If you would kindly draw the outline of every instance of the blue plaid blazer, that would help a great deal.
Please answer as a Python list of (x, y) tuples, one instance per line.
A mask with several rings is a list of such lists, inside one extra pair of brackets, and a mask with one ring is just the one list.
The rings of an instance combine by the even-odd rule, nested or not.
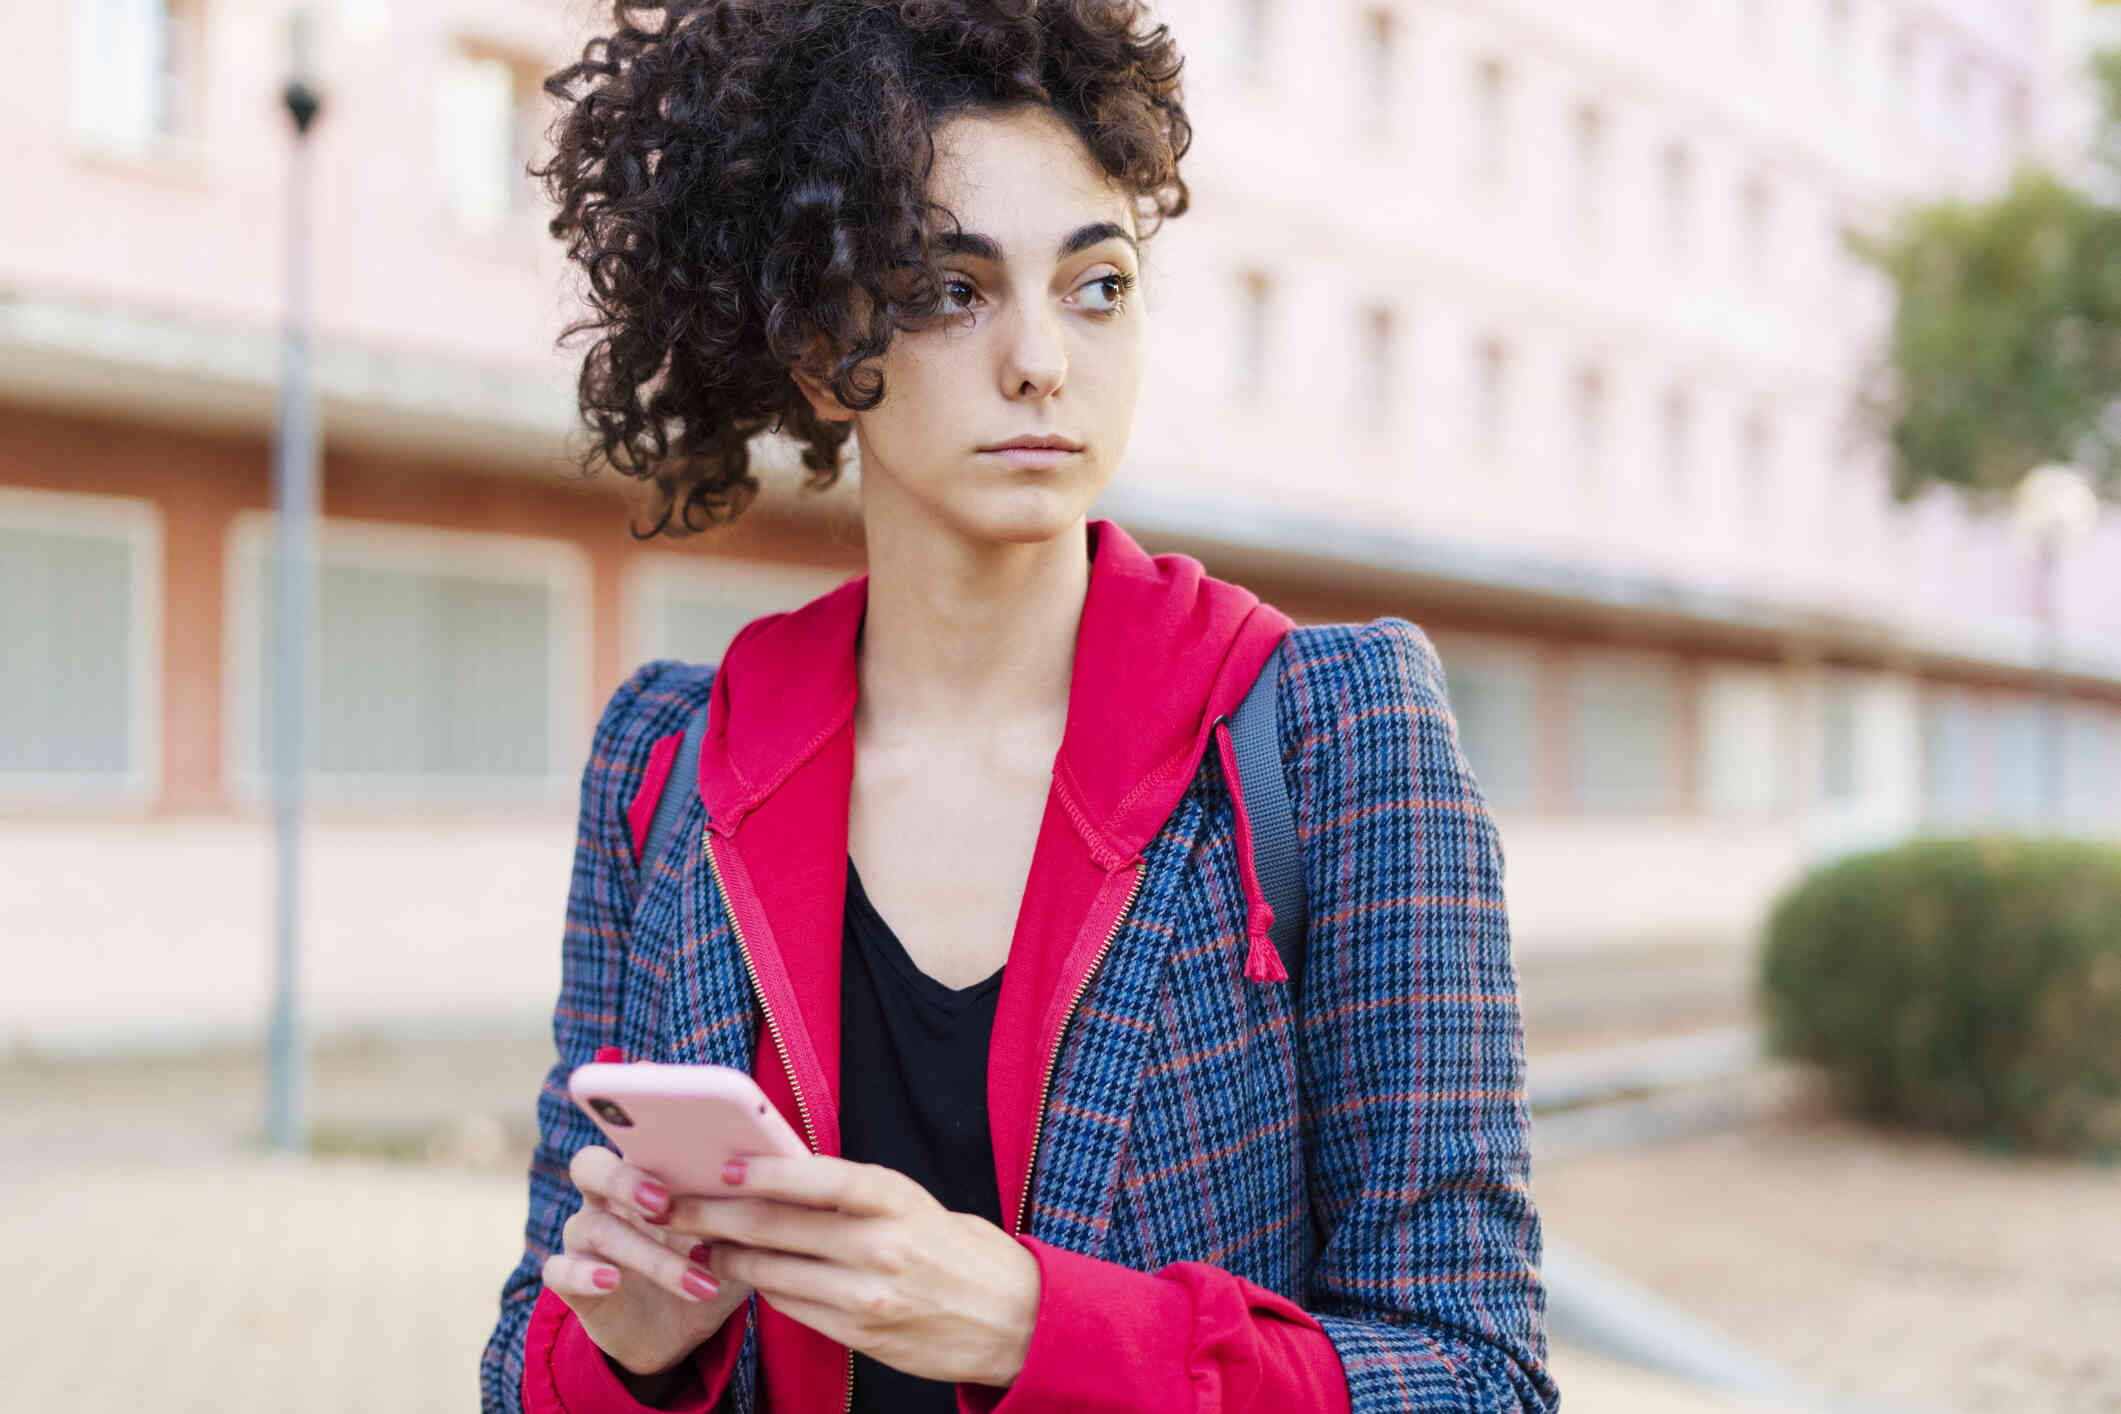
[[(1353, 1411), (1554, 1411), (1560, 1398), (1547, 1364), (1540, 1221), (1531, 1197), (1520, 1002), (1506, 919), (1502, 843), (1458, 740), (1439, 658), (1418, 626), (1393, 618), (1293, 629), (1281, 674), (1281, 758), (1305, 861), (1310, 910), (1301, 995), (1245, 979), (1246, 934), (1232, 799), (1212, 750), (1147, 852), (1141, 892), (1077, 1008), (1058, 1055), (1024, 1232), (1050, 1243), (1145, 1272), (1182, 1260), (1211, 1263), (1291, 1298), (1317, 1319), (1343, 1360)], [(634, 1058), (751, 1066), (759, 1014), (726, 918), (696, 851), (635, 867), (626, 813), (656, 740), (681, 728), (708, 695), (713, 669), (663, 660), (639, 667), (604, 709), (585, 770), (554, 1031), (557, 1058), (539, 1094), (524, 1254), (506, 1280), (480, 1374), (485, 1414), (520, 1409), (524, 1333), (544, 1262), (580, 1200), (566, 1173), (573, 1152), (601, 1136), (566, 1098), (566, 1076), (608, 1044)], [(720, 1408), (750, 1414), (758, 1400), (755, 1319)], [(677, 837), (698, 838), (703, 811), (694, 791)]]

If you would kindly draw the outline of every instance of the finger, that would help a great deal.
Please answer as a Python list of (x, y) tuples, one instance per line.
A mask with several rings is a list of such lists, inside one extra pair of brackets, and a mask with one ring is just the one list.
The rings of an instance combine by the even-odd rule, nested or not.
[(681, 1196), (674, 1200), (670, 1221), (671, 1231), (788, 1253), (845, 1261), (861, 1250), (867, 1235), (863, 1230), (878, 1221), (831, 1208), (809, 1206), (766, 1198), (705, 1198)]
[(612, 1176), (623, 1163), (615, 1150), (592, 1144), (584, 1146), (575, 1152), (568, 1164), (568, 1178), (580, 1192), (588, 1196), (605, 1197), (609, 1195)]
[(708, 1268), (665, 1245), (659, 1238), (638, 1230), (620, 1216), (606, 1210), (586, 1208), (571, 1216), (563, 1226), (562, 1237), (565, 1254), (600, 1260), (637, 1275), (681, 1298), (695, 1303), (713, 1298), (720, 1279)]
[[(835, 1208), (844, 1213), (859, 1216), (892, 1216), (935, 1202), (920, 1184), (904, 1174), (882, 1165), (857, 1163), (831, 1156), (813, 1154), (800, 1156), (762, 1155), (735, 1161), (724, 1173), (725, 1193), (764, 1197), (815, 1207)], [(741, 1163), (741, 1176), (736, 1184), (727, 1181)]]
[(588, 1306), (612, 1294), (623, 1279), (618, 1267), (592, 1254), (564, 1252), (550, 1254), (542, 1266), (541, 1279), (544, 1285), (576, 1308)]
[(697, 1244), (705, 1234), (678, 1231), (667, 1225), (655, 1222), (642, 1216), (631, 1204), (606, 1200), (592, 1195), (583, 1195), (582, 1209), (608, 1213), (615, 1219), (625, 1223), (651, 1240), (684, 1252)]
[(668, 1220), (670, 1197), (667, 1187), (638, 1167), (623, 1160), (615, 1151), (591, 1144), (578, 1150), (569, 1163), (569, 1178), (585, 1196), (593, 1194), (610, 1202), (628, 1204), (650, 1222), (659, 1224)]
[(766, 1297), (785, 1297), (830, 1307), (844, 1314), (854, 1311), (863, 1279), (852, 1270), (821, 1259), (731, 1245), (716, 1244), (712, 1266), (717, 1273), (750, 1286)]

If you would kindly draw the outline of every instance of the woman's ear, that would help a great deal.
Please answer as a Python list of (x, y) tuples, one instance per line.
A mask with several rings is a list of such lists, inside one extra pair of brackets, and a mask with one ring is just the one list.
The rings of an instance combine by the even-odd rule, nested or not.
[(813, 333), (805, 345), (801, 360), (789, 370), (791, 376), (819, 419), (828, 422), (850, 421), (855, 414), (842, 404), (832, 391), (825, 370), (830, 366), (830, 346), (822, 333)]

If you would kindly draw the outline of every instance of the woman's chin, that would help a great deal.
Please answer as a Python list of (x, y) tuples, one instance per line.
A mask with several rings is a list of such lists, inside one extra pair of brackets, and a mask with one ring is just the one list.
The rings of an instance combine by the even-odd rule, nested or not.
[(968, 534), (996, 544), (1027, 544), (1048, 542), (1079, 525), (1103, 487), (1080, 484), (1056, 483), (1052, 484), (984, 488), (958, 499), (950, 517)]

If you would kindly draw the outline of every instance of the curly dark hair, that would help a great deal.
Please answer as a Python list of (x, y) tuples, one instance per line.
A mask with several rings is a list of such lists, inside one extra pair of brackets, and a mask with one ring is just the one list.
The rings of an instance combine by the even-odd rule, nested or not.
[(1177, 165), (1192, 141), (1178, 83), (1182, 59), (1166, 25), (1149, 26), (1140, 0), (613, 0), (613, 33), (589, 40), (579, 61), (547, 77), (542, 88), (565, 105), (553, 123), (551, 160), (532, 170), (557, 208), (548, 228), (586, 273), (591, 316), (569, 325), (559, 339), (597, 332), (578, 377), (579, 413), (597, 440), (579, 458), (585, 475), (604, 461), (656, 488), (656, 521), (636, 537), (698, 530), (736, 518), (758, 493), (747, 444), (760, 432), (788, 430), (801, 445), (806, 485), (821, 488), (836, 480), (850, 424), (819, 419), (789, 374), (820, 335), (831, 364), (810, 363), (847, 408), (870, 410), (884, 397), (879, 369), (857, 386), (856, 369), (941, 308), (944, 281), (929, 257), (930, 242), (957, 217), (926, 197), (937, 125), (950, 116), (1039, 104), (1066, 120), (1107, 174), (1134, 198), (1143, 238), (1189, 206)]

